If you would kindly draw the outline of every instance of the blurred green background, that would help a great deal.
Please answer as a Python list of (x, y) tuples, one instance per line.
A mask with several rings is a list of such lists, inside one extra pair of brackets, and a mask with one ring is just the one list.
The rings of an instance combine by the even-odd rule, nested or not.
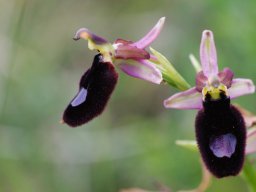
[[(189, 52), (198, 55), (202, 29), (210, 29), (214, 32), (218, 55), (218, 61), (220, 68), (227, 66), (233, 69), (235, 76), (255, 79), (256, 63), (256, 1), (252, 0), (245, 1), (235, 0), (156, 0), (73, 0), (0, 0), (0, 7), (0, 191), (9, 192), (114, 192), (124, 188), (135, 187), (156, 190), (155, 183), (159, 181), (174, 190), (194, 188), (200, 182), (201, 174), (199, 155), (175, 145), (176, 139), (194, 139), (194, 119), (197, 111), (165, 110), (161, 102), (176, 91), (164, 85), (158, 86), (120, 74), (119, 82), (106, 109), (102, 115), (84, 126), (73, 129), (59, 123), (64, 109), (76, 93), (80, 77), (90, 65), (95, 53), (87, 50), (87, 42), (83, 41), (76, 42), (72, 40), (75, 31), (81, 27), (86, 27), (111, 41), (119, 37), (129, 40), (136, 40), (142, 37), (162, 16), (166, 16), (166, 23), (161, 34), (152, 46), (166, 56), (193, 86), (195, 73), (188, 58)], [(247, 187), (241, 177), (214, 180), (208, 191), (247, 191)], [(256, 113), (256, 102), (255, 95), (249, 95), (235, 101)]]

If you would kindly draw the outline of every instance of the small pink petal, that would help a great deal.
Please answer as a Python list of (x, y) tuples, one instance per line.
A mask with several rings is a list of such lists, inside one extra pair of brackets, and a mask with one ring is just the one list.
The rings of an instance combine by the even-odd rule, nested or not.
[(233, 79), (231, 87), (228, 89), (228, 93), (229, 93), (231, 99), (233, 99), (240, 96), (254, 93), (255, 91), (255, 87), (252, 81), (253, 80), (248, 79), (236, 78), (238, 79)]
[(251, 154), (256, 152), (256, 128), (252, 128), (248, 130), (247, 133), (247, 139), (246, 150), (246, 154)]
[(150, 45), (157, 37), (160, 33), (165, 21), (165, 17), (161, 17), (163, 18), (160, 18), (156, 25), (142, 38), (138, 41), (132, 44), (138, 48), (143, 49)]
[(148, 59), (150, 58), (150, 54), (146, 51), (142, 49), (140, 49), (134, 46), (128, 45), (130, 44), (125, 45), (121, 44), (122, 45), (118, 45), (115, 51), (115, 58), (120, 59), (132, 59), (136, 60), (141, 59)]
[(107, 40), (106, 40), (103, 38), (99, 36), (98, 36), (90, 31), (86, 28), (82, 28), (78, 30), (77, 31), (73, 39), (75, 40), (79, 40), (81, 38), (88, 40), (89, 38), (94, 44), (99, 45), (103, 44), (108, 43)]
[(219, 81), (225, 85), (228, 87), (226, 88), (230, 88), (232, 83), (232, 81), (234, 74), (229, 68), (224, 68), (224, 70), (218, 73)]
[(201, 93), (197, 91), (196, 87), (194, 87), (182, 92), (180, 92), (175, 94), (169, 98), (165, 100), (164, 101), (164, 105), (166, 108), (185, 109), (201, 109), (202, 107), (202, 97)]
[(160, 71), (154, 64), (147, 60), (125, 60), (127, 61), (121, 60), (119, 64), (121, 70), (130, 76), (148, 81), (152, 83), (159, 84), (162, 82), (162, 74)]
[(201, 72), (197, 73), (196, 78), (196, 88), (198, 92), (201, 92), (203, 88), (207, 85), (208, 82), (208, 78), (204, 75), (203, 71), (199, 71)]
[(205, 76), (210, 77), (215, 76), (218, 74), (218, 70), (217, 57), (216, 51), (213, 34), (212, 31), (208, 30), (204, 30), (202, 34), (202, 36), (200, 48), (200, 56), (202, 68), (203, 71)]
[(126, 45), (134, 43), (132, 42), (134, 41), (130, 41), (122, 39), (118, 38), (120, 39), (118, 39), (113, 43), (116, 44), (122, 44)]

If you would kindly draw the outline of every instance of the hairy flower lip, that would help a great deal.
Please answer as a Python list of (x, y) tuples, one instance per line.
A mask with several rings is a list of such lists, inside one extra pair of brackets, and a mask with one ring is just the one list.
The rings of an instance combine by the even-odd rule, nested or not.
[(76, 127), (86, 123), (90, 121), (102, 113), (116, 85), (118, 79), (118, 75), (115, 70), (114, 66), (111, 63), (102, 61), (102, 55), (98, 53), (94, 58), (92, 65), (82, 76), (79, 83), (79, 88), (78, 92), (68, 105), (63, 113), (62, 122), (65, 123), (71, 127)]
[[(251, 112), (247, 110), (241, 106), (237, 104), (234, 104), (235, 108), (240, 112), (244, 120), (247, 130), (246, 141), (247, 139), (246, 145), (245, 154), (248, 155), (252, 154), (256, 152), (256, 116)], [(199, 149), (197, 147), (196, 141), (192, 140), (180, 140), (176, 141), (176, 144), (195, 150)]]

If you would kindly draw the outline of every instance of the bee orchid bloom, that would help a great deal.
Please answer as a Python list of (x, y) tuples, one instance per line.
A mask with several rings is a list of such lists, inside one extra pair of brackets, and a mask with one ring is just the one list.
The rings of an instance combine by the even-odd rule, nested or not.
[(198, 109), (199, 111), (197, 115), (195, 124), (196, 130), (196, 139), (203, 161), (210, 172), (214, 175), (219, 178), (238, 174), (242, 168), (245, 154), (246, 134), (246, 130), (244, 120), (241, 114), (237, 108), (230, 104), (230, 99), (255, 92), (255, 87), (252, 81), (248, 79), (233, 79), (233, 72), (228, 68), (223, 69), (225, 70), (219, 72), (218, 68), (216, 51), (212, 32), (208, 30), (203, 31), (200, 49), (200, 56), (202, 71), (196, 74), (196, 86), (183, 92), (177, 93), (164, 101), (164, 106), (167, 108), (184, 109)]
[(156, 66), (154, 62), (150, 60), (152, 56), (145, 50), (158, 36), (164, 24), (165, 18), (163, 17), (158, 22), (143, 38), (136, 42), (127, 41), (122, 39), (118, 39), (112, 44), (103, 38), (91, 32), (87, 28), (82, 28), (77, 31), (73, 39), (78, 40), (82, 38), (88, 41), (88, 45), (89, 49), (98, 51), (100, 53), (95, 56), (92, 66), (85, 72), (80, 81), (78, 93), (69, 104), (64, 112), (62, 122), (67, 124), (72, 127), (79, 126), (91, 120), (102, 113), (117, 83), (118, 75), (115, 70), (115, 66), (118, 66), (122, 71), (131, 76), (145, 80), (159, 85), (162, 81), (162, 73)]
[(165, 21), (165, 17), (161, 17), (157, 23), (144, 37), (139, 40), (135, 42), (125, 40), (121, 39), (118, 39), (112, 44), (103, 38), (96, 35), (91, 32), (86, 28), (82, 28), (77, 31), (75, 35), (74, 40), (78, 40), (82, 38), (88, 41), (88, 45), (89, 49), (93, 50), (97, 50), (103, 57), (103, 61), (111, 63), (119, 67), (122, 71), (130, 76), (148, 81), (152, 83), (159, 84), (162, 82), (162, 73), (150, 59), (152, 56), (145, 49), (157, 38), (161, 31), (163, 27)]

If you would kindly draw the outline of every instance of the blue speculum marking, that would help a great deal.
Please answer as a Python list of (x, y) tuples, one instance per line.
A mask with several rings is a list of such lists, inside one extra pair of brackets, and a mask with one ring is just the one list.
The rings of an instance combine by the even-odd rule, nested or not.
[(213, 137), (212, 137), (210, 141), (210, 148), (214, 155), (219, 158), (226, 157), (230, 158), (235, 151), (237, 140), (235, 136), (232, 134), (230, 133), (222, 135)]
[(86, 89), (82, 87), (77, 95), (73, 100), (71, 103), (71, 106), (74, 107), (75, 107), (83, 103), (84, 102), (85, 102), (87, 95), (87, 89)]

